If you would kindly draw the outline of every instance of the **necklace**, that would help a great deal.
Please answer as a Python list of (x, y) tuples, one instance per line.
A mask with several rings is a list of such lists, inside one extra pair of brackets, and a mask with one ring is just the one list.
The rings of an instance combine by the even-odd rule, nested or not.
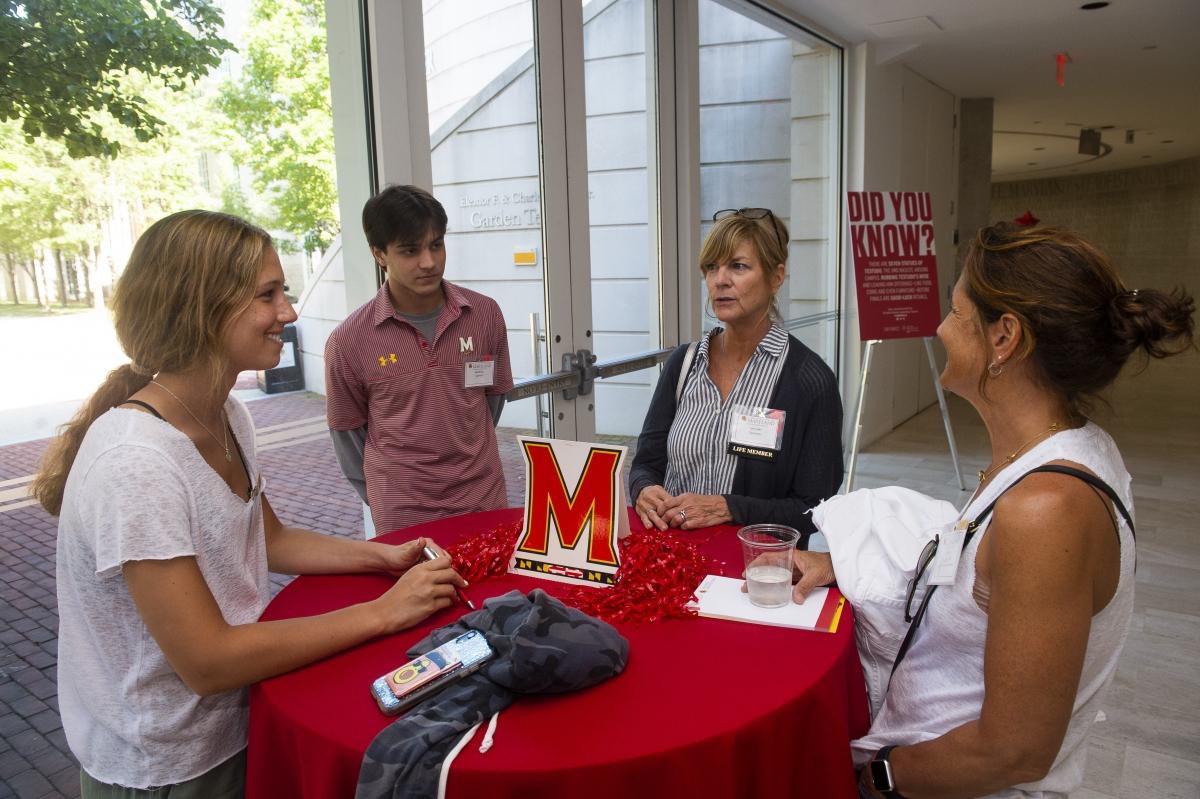
[(1023, 444), (1011, 453), (999, 463), (986, 471), (982, 469), (978, 471), (979, 482), (981, 485), (997, 471), (1002, 468), (1010, 464), (1031, 445), (1054, 433), (1063, 428), (1060, 423), (1056, 422), (1051, 424), (1048, 428)]
[(224, 435), (224, 440), (218, 439), (208, 426), (203, 423), (199, 418), (180, 397), (164, 385), (155, 380), (151, 380), (150, 382), (162, 389), (175, 399), (192, 418), (209, 434), (212, 439), (223, 447), (226, 461), (231, 463), (231, 452), (228, 440), (228, 426), (225, 422), (224, 412), (222, 408), (222, 427)]

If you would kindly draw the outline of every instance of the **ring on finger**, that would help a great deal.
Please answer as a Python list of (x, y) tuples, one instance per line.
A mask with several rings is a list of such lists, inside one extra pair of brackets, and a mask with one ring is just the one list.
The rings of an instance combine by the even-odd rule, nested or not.
[(681, 522), (686, 521), (686, 512), (682, 509), (680, 509), (677, 514)]

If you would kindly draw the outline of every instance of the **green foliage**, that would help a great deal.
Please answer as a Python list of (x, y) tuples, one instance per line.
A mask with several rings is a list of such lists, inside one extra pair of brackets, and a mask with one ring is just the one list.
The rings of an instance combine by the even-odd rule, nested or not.
[(243, 140), (234, 146), (237, 159), (253, 169), (255, 189), (270, 197), (276, 213), (273, 226), (281, 228), (299, 239), (307, 252), (326, 248), (341, 227), (338, 219), (331, 108), (323, 0), (256, 0), (253, 10), (245, 53), (246, 62), (239, 78), (224, 85), (219, 105)]
[(221, 37), (222, 13), (210, 0), (0, 0), (0, 120), (20, 119), (27, 138), (47, 138), (63, 142), (70, 157), (116, 157), (122, 145), (105, 124), (104, 116), (131, 132), (138, 142), (146, 142), (162, 134), (168, 124), (154, 112), (151, 102), (124, 79), (137, 74), (156, 77), (166, 89), (182, 90), (220, 63), (221, 54), (233, 46)]

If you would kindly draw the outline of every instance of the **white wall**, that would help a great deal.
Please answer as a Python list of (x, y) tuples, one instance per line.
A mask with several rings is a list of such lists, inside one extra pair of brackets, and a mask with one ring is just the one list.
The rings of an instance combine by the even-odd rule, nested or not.
[[(957, 180), (955, 97), (900, 63), (876, 63), (875, 46), (865, 43), (853, 46), (848, 62), (848, 129), (847, 190), (891, 190), (930, 191), (934, 207), (939, 286), (944, 313), (954, 273), (955, 249), (953, 242)], [(886, 341), (875, 347), (863, 410), (860, 448), (887, 433), (936, 400), (932, 377), (921, 339)], [(845, 250), (843, 272), (844, 322), (843, 399), (847, 417), (847, 442), (851, 435), (861, 371), (861, 356), (852, 257)]]

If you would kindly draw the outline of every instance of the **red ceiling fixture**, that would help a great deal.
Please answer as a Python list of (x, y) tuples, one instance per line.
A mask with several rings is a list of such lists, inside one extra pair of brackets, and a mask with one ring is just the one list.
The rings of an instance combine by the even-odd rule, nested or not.
[(1065, 86), (1065, 65), (1072, 61), (1069, 53), (1063, 52), (1055, 54), (1056, 68), (1056, 77), (1057, 85), (1061, 87)]
[(1037, 225), (1040, 221), (1037, 217), (1033, 215), (1031, 211), (1027, 210), (1022, 216), (1015, 219), (1014, 222), (1021, 227), (1032, 227)]

